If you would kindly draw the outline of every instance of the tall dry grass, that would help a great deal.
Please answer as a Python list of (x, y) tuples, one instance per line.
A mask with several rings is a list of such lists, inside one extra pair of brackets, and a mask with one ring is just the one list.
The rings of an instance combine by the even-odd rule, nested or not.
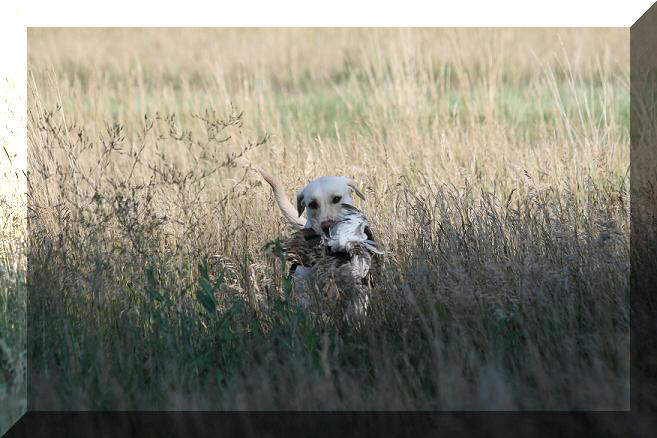
[[(629, 405), (629, 180), (629, 34), (622, 29), (29, 29), (28, 38), (29, 112), (29, 218), (30, 404), (37, 409), (88, 408), (103, 409), (627, 409)], [(368, 197), (362, 205), (387, 253), (367, 321), (358, 327), (307, 315), (298, 309), (283, 265), (262, 253), (262, 245), (286, 232), (268, 191), (250, 167), (253, 163), (276, 172), (292, 192), (320, 174), (354, 175)]]
[(25, 285), (26, 257), (25, 251), (26, 241), (26, 186), (25, 116), (14, 108), (25, 107), (25, 100), (13, 76), (0, 77), (3, 83), (0, 89), (0, 435), (26, 411), (26, 382), (25, 378), (26, 358), (26, 289)]

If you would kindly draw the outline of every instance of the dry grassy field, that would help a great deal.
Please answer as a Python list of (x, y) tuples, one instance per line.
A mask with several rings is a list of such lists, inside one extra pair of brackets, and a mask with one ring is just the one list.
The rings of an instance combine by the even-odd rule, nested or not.
[[(28, 70), (29, 260), (29, 404), (33, 409), (470, 410), (621, 410), (629, 408), (629, 35), (627, 29), (28, 29)], [(356, 205), (365, 211), (386, 254), (366, 321), (356, 326), (303, 313), (280, 261), (262, 252), (263, 245), (287, 233), (269, 189), (252, 169), (256, 164), (280, 176), (290, 195), (320, 175), (353, 175), (367, 197)]]
[(25, 281), (26, 261), (25, 257), (26, 237), (26, 213), (25, 142), (25, 117), (13, 110), (20, 101), (24, 104), (24, 89), (20, 89), (13, 78), (0, 76), (0, 158), (0, 435), (4, 434), (8, 427), (27, 410), (25, 377), (26, 355), (26, 288)]

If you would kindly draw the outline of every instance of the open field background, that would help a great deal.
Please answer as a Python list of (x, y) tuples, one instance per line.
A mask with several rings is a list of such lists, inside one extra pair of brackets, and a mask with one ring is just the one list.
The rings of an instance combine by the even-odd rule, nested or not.
[[(541, 409), (628, 409), (629, 393), (629, 31), (621, 29), (30, 29), (28, 33), (29, 270), (29, 407), (37, 409), (405, 409), (486, 410)], [(369, 318), (358, 327), (343, 324), (338, 317), (314, 318), (299, 311), (280, 262), (263, 254), (262, 245), (286, 232), (269, 190), (249, 167), (252, 163), (273, 171), (289, 188), (289, 195), (319, 175), (354, 175), (368, 199), (358, 205), (366, 211), (382, 246), (387, 250)]]

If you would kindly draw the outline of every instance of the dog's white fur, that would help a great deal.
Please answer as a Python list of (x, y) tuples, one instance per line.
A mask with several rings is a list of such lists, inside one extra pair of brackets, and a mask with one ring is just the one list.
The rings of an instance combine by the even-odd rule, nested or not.
[[(276, 178), (258, 168), (259, 172), (272, 188), (275, 199), (286, 220), (294, 227), (311, 228), (319, 234), (323, 234), (339, 217), (342, 210), (341, 204), (354, 205), (352, 191), (363, 200), (364, 194), (358, 189), (357, 184), (352, 178), (341, 176), (326, 176), (315, 179), (297, 193), (297, 206), (296, 211), (288, 199), (283, 186)], [(300, 216), (306, 211), (306, 221)]]
[(307, 221), (304, 228), (311, 228), (321, 234), (339, 219), (343, 204), (354, 205), (352, 195), (352, 191), (364, 200), (364, 196), (357, 187), (356, 183), (353, 179), (342, 176), (324, 176), (312, 181), (297, 194), (297, 209), (299, 216), (306, 210)]

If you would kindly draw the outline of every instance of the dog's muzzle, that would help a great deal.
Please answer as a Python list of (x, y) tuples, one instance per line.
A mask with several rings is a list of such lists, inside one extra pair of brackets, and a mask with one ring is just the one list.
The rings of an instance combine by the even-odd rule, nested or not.
[(335, 222), (334, 221), (329, 219), (324, 221), (320, 224), (321, 227), (323, 232), (328, 235), (330, 228)]

